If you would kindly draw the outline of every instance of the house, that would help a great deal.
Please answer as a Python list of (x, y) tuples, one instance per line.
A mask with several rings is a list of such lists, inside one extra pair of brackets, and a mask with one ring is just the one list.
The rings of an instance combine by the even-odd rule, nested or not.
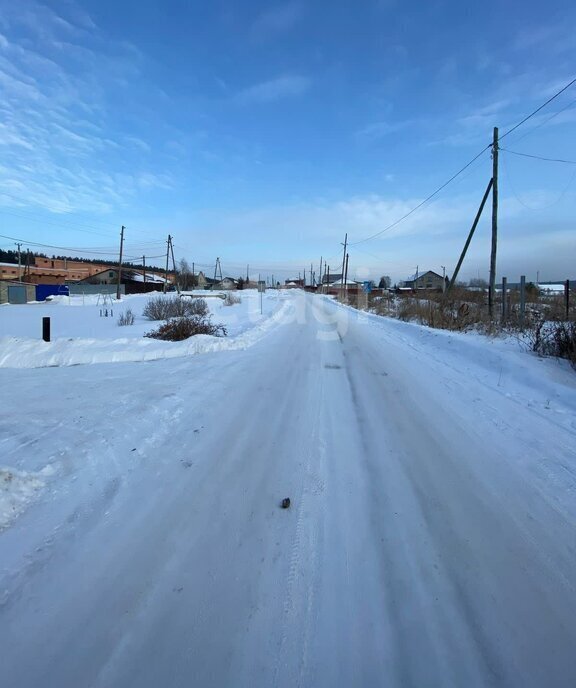
[(216, 284), (216, 288), (220, 289), (229, 290), (237, 289), (238, 285), (238, 281), (236, 279), (229, 277), (225, 277)]
[(4, 263), (0, 263), (0, 280), (22, 280), (28, 283), (39, 284), (61, 284), (68, 280), (78, 280), (84, 278), (90, 274), (89, 267), (78, 267), (81, 263), (75, 262), (74, 265), (67, 268), (60, 266), (54, 268), (48, 267), (38, 267), (32, 264), (27, 264), (28, 256), (24, 255), (19, 269), (18, 264)]
[(322, 278), (322, 285), (333, 284), (334, 282), (341, 281), (343, 276), (341, 273), (325, 273)]
[[(155, 291), (162, 290), (165, 285), (172, 287), (171, 276), (169, 272), (168, 277), (168, 281), (160, 274), (146, 270), (146, 280), (142, 271), (131, 268), (122, 268), (121, 282), (122, 288), (122, 293), (129, 294), (145, 294), (151, 291)], [(75, 283), (79, 287), (86, 285), (118, 285), (118, 268), (110, 267)]]
[(412, 289), (429, 290), (443, 290), (445, 282), (445, 279), (437, 273), (432, 271), (428, 271), (421, 274), (414, 275), (403, 282), (401, 286)]
[(285, 280), (285, 288), (303, 288), (305, 285), (305, 280), (300, 278), (296, 279), (289, 279)]
[(6, 263), (0, 263), (0, 280), (19, 280), (23, 275), (25, 269), (22, 265), (19, 271), (18, 264)]
[(221, 279), (216, 279), (208, 277), (201, 271), (197, 274), (197, 285), (199, 289), (213, 289), (232, 290), (238, 288), (238, 280), (230, 277), (225, 277)]
[(210, 289), (214, 288), (218, 284), (218, 280), (208, 277), (201, 271), (197, 274), (197, 285), (199, 289)]
[[(118, 278), (118, 270), (114, 268), (108, 268), (94, 274), (77, 281), (81, 284), (102, 285), (113, 284), (117, 284)], [(122, 276), (125, 280), (125, 275)]]

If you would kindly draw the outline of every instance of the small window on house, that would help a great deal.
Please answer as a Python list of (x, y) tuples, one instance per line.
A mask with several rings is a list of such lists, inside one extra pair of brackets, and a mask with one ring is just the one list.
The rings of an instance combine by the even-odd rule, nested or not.
[(109, 272), (109, 277), (112, 278), (114, 277), (114, 273), (113, 272)]

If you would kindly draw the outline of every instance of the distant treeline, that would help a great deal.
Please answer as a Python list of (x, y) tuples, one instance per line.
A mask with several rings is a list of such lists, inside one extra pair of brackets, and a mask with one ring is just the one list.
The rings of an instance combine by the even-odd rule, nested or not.
[[(35, 258), (38, 257), (54, 260), (79, 261), (87, 263), (117, 266), (119, 262), (111, 260), (56, 255), (49, 256), (43, 253), (28, 253), (21, 251), (21, 263), (24, 267), (27, 263), (31, 266), (36, 266)], [(5, 263), (18, 264), (18, 252), (15, 250), (8, 250), (0, 249), (0, 263)], [(146, 270), (163, 272), (163, 268), (146, 264)], [(123, 262), (122, 266), (127, 268), (138, 269), (139, 266), (132, 263)]]

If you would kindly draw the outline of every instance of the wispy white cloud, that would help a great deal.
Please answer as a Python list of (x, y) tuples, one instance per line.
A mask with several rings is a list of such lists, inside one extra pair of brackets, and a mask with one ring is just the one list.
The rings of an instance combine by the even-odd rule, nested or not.
[(130, 151), (144, 161), (152, 148), (147, 142), (114, 126), (108, 91), (139, 74), (143, 58), (139, 50), (130, 44), (106, 39), (84, 11), (72, 3), (67, 3), (68, 16), (60, 16), (53, 10), (30, 0), (23, 0), (17, 13), (10, 3), (2, 3), (2, 10), (0, 44), (0, 144), (3, 166), (0, 170), (0, 194), (3, 204), (19, 207), (34, 205), (56, 212), (83, 211), (106, 212), (134, 197), (156, 188), (165, 189), (172, 185), (169, 175), (157, 170), (131, 169)]
[(241, 104), (257, 104), (273, 102), (287, 98), (301, 96), (311, 87), (311, 80), (307, 77), (299, 75), (283, 75), (274, 79), (262, 82), (249, 87), (245, 89), (236, 95), (235, 100)]
[[(407, 278), (417, 264), (423, 269), (441, 269), (444, 264), (450, 274), (454, 267), (478, 205), (477, 195), (462, 194), (427, 205), (392, 230), (369, 242), (355, 246), (355, 242), (376, 233), (404, 215), (423, 199), (415, 197), (405, 199), (376, 195), (358, 196), (331, 202), (320, 200), (313, 202), (230, 212), (198, 213), (198, 229), (194, 229), (195, 240), (200, 239), (205, 255), (218, 252), (223, 244), (234, 246), (238, 236), (242, 236), (242, 249), (251, 260), (264, 260), (259, 253), (262, 246), (269, 246), (271, 227), (274, 232), (276, 254), (294, 254), (294, 246), (304, 245), (308, 251), (316, 249), (336, 271), (342, 256), (337, 247), (346, 232), (350, 238), (351, 273), (368, 277), (390, 274), (394, 281)], [(518, 260), (518, 231), (525, 232), (526, 222), (525, 208), (512, 196), (501, 195), (502, 218), (507, 224), (499, 255), (498, 273), (513, 276), (543, 270), (549, 272), (568, 270), (576, 258), (576, 246), (569, 231), (559, 221), (553, 229), (543, 233), (538, 224), (526, 245), (522, 260)], [(479, 270), (482, 277), (488, 269), (490, 246), (489, 219), (487, 215), (481, 221), (464, 265), (464, 273), (474, 277)], [(543, 205), (550, 194), (534, 188), (528, 195)], [(291, 269), (298, 271), (303, 263), (295, 260)], [(334, 249), (334, 256), (326, 255), (326, 247)], [(556, 249), (556, 257), (549, 249), (552, 241)], [(283, 268), (291, 268), (288, 261)]]

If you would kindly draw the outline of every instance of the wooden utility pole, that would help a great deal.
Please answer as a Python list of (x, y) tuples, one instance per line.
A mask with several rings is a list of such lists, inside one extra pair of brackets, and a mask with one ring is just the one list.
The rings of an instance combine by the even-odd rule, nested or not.
[(345, 292), (347, 297), (347, 282), (348, 268), (349, 254), (347, 253), (346, 255), (345, 272), (343, 279), (345, 287)]
[(498, 128), (494, 126), (492, 152), (493, 164), (492, 187), (492, 229), (491, 250), (490, 267), (489, 300), (489, 314), (492, 319), (493, 315), (496, 275), (497, 238), (498, 220)]
[(125, 227), (122, 225), (121, 230), (120, 247), (119, 256), (118, 271), (117, 288), (116, 299), (119, 300), (121, 299), (121, 285), (122, 263), (123, 249), (124, 233)]
[(347, 232), (345, 235), (345, 241), (343, 245), (343, 253), (341, 281), (341, 296), (342, 296), (344, 284), (344, 279), (345, 263), (346, 259), (347, 239)]
[(319, 283), (320, 289), (322, 286), (322, 265), (323, 259), (321, 255), (320, 262), (319, 277)]
[(143, 254), (142, 258), (143, 268), (143, 281), (145, 285), (146, 283), (146, 266), (145, 257)]
[(523, 328), (525, 320), (526, 300), (526, 288), (525, 290), (526, 282), (526, 278), (523, 274), (520, 279), (520, 327)]
[(21, 272), (21, 243), (17, 243), (16, 245), (18, 250), (18, 281), (22, 281)]
[(449, 293), (456, 281), (458, 274), (467, 251), (483, 210), (487, 199), (493, 184), (493, 179), (490, 179), (479, 208), (471, 228), (453, 275), (446, 292)]
[(314, 287), (313, 274), (313, 265), (311, 262), (310, 273), (310, 286)]
[(180, 292), (179, 280), (178, 278), (175, 260), (174, 258), (173, 243), (171, 237), (170, 239), (170, 247), (173, 265), (173, 267), (176, 283), (176, 288), (179, 295)]
[(171, 235), (168, 235), (167, 244), (166, 258), (165, 269), (165, 281), (163, 287), (163, 293), (166, 293), (167, 289), (168, 279), (168, 273), (169, 257), (171, 241)]

